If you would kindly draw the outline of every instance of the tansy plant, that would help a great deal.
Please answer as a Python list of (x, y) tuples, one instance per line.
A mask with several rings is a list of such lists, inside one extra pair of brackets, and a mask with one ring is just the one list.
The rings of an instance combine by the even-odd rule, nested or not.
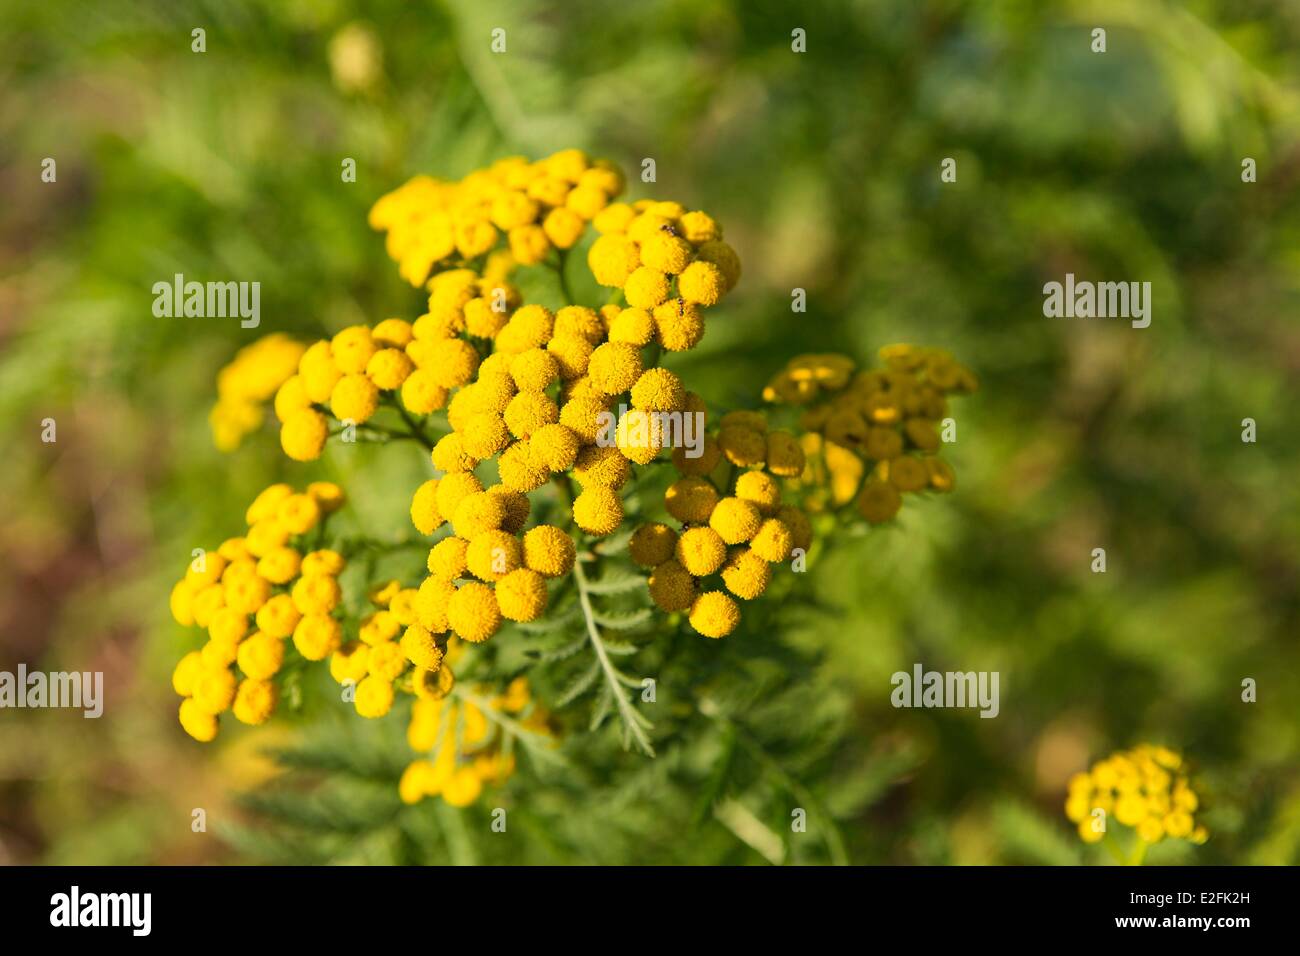
[(1102, 843), (1118, 863), (1134, 865), (1142, 863), (1149, 847), (1167, 839), (1202, 844), (1208, 839), (1208, 829), (1196, 822), (1194, 815), (1201, 802), (1189, 781), (1188, 770), (1180, 754), (1165, 747), (1142, 744), (1130, 750), (1116, 753), (1071, 778), (1065, 808), (1066, 815), (1076, 826), (1080, 838), (1087, 844)]
[[(818, 530), (892, 519), (905, 493), (952, 490), (954, 472), (937, 456), (950, 396), (976, 387), (971, 373), (940, 351), (900, 346), (883, 349), (880, 369), (859, 369), (844, 355), (795, 357), (749, 407), (715, 415), (664, 361), (696, 347), (706, 333), (706, 316), (741, 280), (741, 263), (713, 217), (670, 201), (617, 202), (625, 181), (615, 166), (569, 149), (539, 161), (509, 158), (452, 183), (420, 175), (377, 201), (369, 214), (404, 279), (428, 293), (426, 313), (351, 327), (306, 347), (277, 334), (243, 350), (221, 374), (212, 422), (218, 446), (230, 449), (261, 420), (260, 405), (272, 398), (284, 453), (298, 463), (318, 459), (328, 440), (423, 445), (435, 476), (410, 490), (410, 520), (428, 559), (404, 579), (363, 581), (367, 610), (344, 601), (339, 576), (357, 555), (372, 556), (377, 539), (336, 534), (328, 517), (345, 502), (333, 484), (272, 485), (247, 508), (247, 531), (197, 559), (171, 595), (175, 618), (208, 631), (207, 644), (185, 655), (173, 675), (183, 729), (198, 740), (213, 740), (221, 713), (253, 725), (267, 719), (281, 698), (300, 696), (299, 672), (310, 662), (323, 661), (359, 716), (380, 719), (409, 695), (408, 743), (417, 754), (397, 786), (407, 804), (432, 796), (461, 807), (513, 774), (520, 746), (539, 764), (565, 760), (563, 741), (618, 719), (624, 745), (651, 755), (705, 719), (767, 772), (776, 770), (714, 683), (718, 660), (698, 640), (726, 638), (741, 624), (741, 606), (777, 589), (792, 604)], [(526, 301), (510, 279), (526, 267), (553, 271), (566, 304), (556, 311)], [(588, 305), (572, 301), (567, 265), (591, 227), (585, 262), (609, 301)], [(650, 721), (647, 706), (670, 675), (685, 704)], [(729, 825), (748, 833), (754, 825), (733, 807)], [(788, 421), (773, 428), (760, 397)]]

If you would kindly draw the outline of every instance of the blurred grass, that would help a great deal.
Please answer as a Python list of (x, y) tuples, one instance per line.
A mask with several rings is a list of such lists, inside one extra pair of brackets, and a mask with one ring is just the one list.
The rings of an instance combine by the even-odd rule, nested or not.
[[(29, 3), (0, 0), (0, 433), (7, 454), (0, 481), (0, 665), (104, 669), (109, 710), (97, 723), (56, 712), (0, 714), (0, 861), (167, 862), (241, 858), (189, 831), (190, 808), (224, 816), (231, 793), (267, 772), (254, 753), (284, 730), (229, 733), (215, 751), (199, 751), (176, 729), (167, 674), (186, 639), (167, 616), (165, 592), (192, 546), (221, 540), (261, 485), (320, 473), (346, 482), (360, 518), (397, 536), (420, 464), (370, 449), (335, 450), (310, 470), (287, 462), (269, 428), (229, 458), (213, 450), (206, 421), (216, 370), (242, 345), (270, 329), (310, 336), (420, 308), (364, 222), (372, 199), (418, 171), (454, 177), (501, 155), (581, 146), (634, 170), (654, 156), (659, 183), (633, 191), (709, 209), (741, 254), (746, 276), (698, 349), (672, 363), (708, 400), (726, 408), (753, 403), (764, 380), (795, 352), (839, 349), (863, 359), (897, 339), (948, 347), (981, 375), (982, 391), (959, 406), (958, 493), (907, 509), (897, 526), (839, 542), (808, 575), (827, 611), (803, 616), (791, 637), (829, 650), (826, 678), (851, 693), (853, 733), (898, 763), (899, 783), (866, 767), (835, 767), (846, 807), (861, 807), (847, 838), (855, 862), (1065, 862), (1087, 858), (1060, 812), (1065, 777), (1092, 759), (1145, 738), (1183, 749), (1209, 783), (1210, 843), (1194, 853), (1158, 846), (1152, 862), (1300, 862), (1300, 721), (1297, 717), (1300, 554), (1300, 386), (1297, 46), (1300, 9), (1262, 1), (815, 3), (659, 0), (639, 4), (496, 2)], [(1002, 717), (890, 709), (889, 674), (918, 660), (933, 668), (1000, 670)], [(1065, 274), (1153, 283), (1153, 326), (1044, 319), (1040, 287)], [(235, 321), (154, 319), (150, 286), (173, 275), (261, 281), (263, 327), (244, 331)], [(338, 44), (364, 29), (383, 53), (371, 83), (348, 87)], [(808, 290), (809, 315), (789, 313), (791, 288)], [(44, 416), (58, 420), (57, 445), (36, 441)], [(489, 32), (507, 28), (508, 55), (489, 53)], [(1089, 573), (1092, 547), (1107, 548), (1108, 573)], [(1093, 26), (1108, 28), (1108, 52), (1088, 51)], [(939, 161), (957, 158), (958, 182), (939, 183)], [(1238, 440), (1243, 417), (1259, 421), (1258, 444)], [(1259, 681), (1259, 703), (1240, 703), (1242, 678)], [(1258, 161), (1259, 183), (1240, 182), (1242, 157)], [(57, 184), (38, 179), (44, 157), (58, 160)], [(808, 53), (789, 51), (793, 27), (807, 30)], [(193, 28), (207, 29), (207, 53), (189, 52)], [(356, 184), (339, 179), (343, 157), (357, 160)], [(716, 836), (698, 852), (730, 859)]]

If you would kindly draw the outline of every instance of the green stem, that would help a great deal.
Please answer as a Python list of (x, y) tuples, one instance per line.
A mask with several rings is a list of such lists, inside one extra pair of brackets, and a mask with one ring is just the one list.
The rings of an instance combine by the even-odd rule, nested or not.
[(574, 297), (570, 288), (567, 273), (567, 268), (568, 250), (557, 250), (558, 265), (555, 267), (557, 274), (561, 291), (567, 305), (575, 305)]

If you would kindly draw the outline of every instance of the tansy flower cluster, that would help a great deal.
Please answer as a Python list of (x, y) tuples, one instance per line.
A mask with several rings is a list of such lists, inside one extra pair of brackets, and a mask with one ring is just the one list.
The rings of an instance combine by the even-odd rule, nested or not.
[(214, 441), (219, 450), (229, 452), (237, 448), (247, 434), (261, 427), (263, 420), (263, 406), (294, 373), (306, 346), (281, 333), (274, 333), (263, 337), (240, 350), (232, 361), (221, 369), (217, 377), (218, 399), (208, 415)]
[[(802, 510), (782, 502), (779, 479), (801, 475), (805, 467), (805, 454), (791, 432), (768, 429), (766, 417), (758, 411), (732, 411), (721, 418), (717, 435), (705, 435), (699, 457), (687, 457), (683, 448), (675, 449), (672, 463), (681, 477), (666, 489), (663, 506), (679, 527), (657, 522), (642, 524), (628, 543), (632, 559), (651, 571), (648, 582), (651, 598), (660, 609), (670, 612), (685, 611), (696, 632), (717, 639), (731, 633), (740, 621), (740, 610), (732, 596), (749, 601), (762, 595), (770, 582), (772, 564), (783, 562), (797, 549), (806, 551), (812, 540), (811, 524)], [(708, 586), (715, 578), (720, 586)]]
[(514, 773), (513, 738), (501, 732), (494, 719), (488, 716), (476, 701), (484, 702), (489, 712), (511, 716), (519, 731), (550, 738), (549, 713), (531, 698), (527, 678), (514, 679), (500, 696), (490, 697), (488, 688), (474, 687), (472, 692), (473, 700), (455, 701), (444, 695), (415, 700), (406, 735), (412, 749), (427, 756), (413, 761), (404, 772), (399, 783), (399, 795), (404, 803), (413, 804), (427, 797), (438, 796), (452, 806), (463, 807), (474, 803), (485, 786), (502, 783)]
[[(493, 322), (507, 303), (518, 304), (517, 292), (502, 281), (494, 283), (467, 270), (457, 274), (459, 299), (453, 309), (437, 288), (430, 295), (430, 312), (411, 323), (399, 318), (386, 319), (373, 326), (358, 325), (345, 328), (330, 339), (316, 342), (302, 354), (297, 370), (275, 393), (275, 412), (281, 423), (281, 446), (288, 456), (301, 462), (319, 458), (329, 433), (328, 413), (338, 421), (362, 426), (374, 416), (385, 393), (395, 393), (405, 411), (421, 416), (446, 407), (451, 390), (468, 383), (478, 365), (478, 351), (461, 334), (467, 331), (466, 308), (478, 324)], [(487, 329), (475, 326), (476, 334), (487, 334)]]
[(699, 325), (699, 308), (716, 305), (739, 281), (741, 270), (739, 259), (730, 245), (723, 241), (721, 225), (702, 211), (688, 211), (679, 202), (640, 200), (631, 204), (617, 203), (607, 206), (593, 219), (593, 227), (601, 234), (588, 251), (588, 264), (598, 284), (621, 289), (626, 305), (652, 314), (657, 322), (665, 322), (675, 310), (679, 327)]
[(341, 643), (342, 627), (334, 614), (342, 597), (337, 577), (345, 567), (344, 559), (332, 550), (307, 550), (306, 538), (326, 516), (343, 505), (346, 497), (337, 485), (319, 481), (298, 494), (287, 484), (274, 484), (259, 494), (246, 511), (247, 534), (223, 542), (216, 552), (198, 554), (171, 593), (170, 609), (178, 624), (206, 629), (209, 638), (203, 647), (184, 655), (173, 672), (173, 688), (183, 699), (178, 716), (187, 734), (203, 742), (216, 738), (219, 715), (230, 709), (241, 723), (262, 724), (274, 711), (279, 696), (275, 679), (285, 662), (288, 639), (303, 658), (320, 661)]
[(1068, 818), (1077, 825), (1078, 834), (1086, 844), (1102, 841), (1111, 820), (1134, 829), (1138, 838), (1146, 844), (1154, 844), (1167, 837), (1202, 844), (1208, 839), (1208, 831), (1193, 818), (1201, 802), (1190, 784), (1184, 762), (1179, 754), (1167, 748), (1142, 744), (1130, 750), (1118, 752), (1094, 764), (1087, 773), (1078, 773), (1070, 779), (1065, 811)]
[(387, 254), (399, 264), (400, 274), (415, 287), (424, 284), (431, 272), (480, 258), (502, 244), (520, 266), (544, 262), (552, 249), (568, 250), (582, 238), (587, 226), (624, 188), (624, 177), (614, 165), (604, 160), (591, 160), (580, 150), (568, 149), (533, 163), (522, 157), (506, 158), (452, 183), (421, 175), (377, 200), (369, 214), (371, 228), (386, 231)]
[(903, 493), (952, 490), (956, 478), (950, 466), (937, 455), (942, 442), (940, 426), (948, 411), (947, 396), (972, 391), (978, 386), (972, 373), (942, 350), (895, 344), (879, 350), (884, 368), (856, 371), (851, 359), (838, 355), (802, 355), (792, 360), (764, 389), (764, 398), (770, 402), (807, 405), (799, 420), (808, 465), (798, 483), (808, 490), (803, 501), (811, 509), (837, 508), (853, 500), (860, 515), (873, 525), (891, 520), (901, 508)]
[(421, 698), (438, 698), (450, 691), (455, 681), (449, 665), (457, 655), (458, 647), (449, 644), (447, 634), (433, 633), (421, 625), (418, 612), (419, 592), (394, 580), (371, 587), (368, 597), (374, 609), (359, 621), (358, 639), (350, 640), (333, 650), (329, 657), (329, 671), (335, 682), (352, 688), (351, 701), (359, 716), (373, 719), (385, 716), (393, 708), (397, 689)]

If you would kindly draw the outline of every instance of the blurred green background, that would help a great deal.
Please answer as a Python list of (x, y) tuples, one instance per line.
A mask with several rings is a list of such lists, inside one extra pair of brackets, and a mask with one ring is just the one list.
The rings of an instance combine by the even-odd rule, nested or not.
[[(753, 403), (766, 378), (798, 351), (840, 350), (868, 362), (878, 346), (901, 340), (949, 348), (981, 376), (981, 392), (958, 403), (957, 493), (908, 505), (897, 525), (834, 541), (806, 575), (818, 606), (768, 621), (789, 644), (822, 652), (803, 713), (832, 709), (834, 739), (783, 769), (836, 819), (843, 857), (859, 863), (1065, 863), (1105, 859), (1079, 842), (1061, 809), (1068, 775), (1118, 748), (1146, 740), (1179, 748), (1199, 769), (1210, 843), (1157, 846), (1150, 862), (1300, 863), (1300, 325), (1300, 56), (1300, 6), (1264, 0), (779, 3), (774, 0), (499, 2), (284, 0), (239, 3), (0, 0), (0, 501), (0, 667), (104, 670), (108, 704), (98, 722), (60, 711), (0, 711), (0, 862), (234, 862), (257, 859), (256, 826), (232, 800), (274, 772), (259, 751), (292, 733), (288, 722), (243, 732), (230, 721), (212, 749), (193, 744), (177, 727), (169, 670), (196, 639), (170, 621), (166, 593), (195, 548), (235, 534), (244, 506), (266, 482), (324, 476), (347, 484), (359, 522), (400, 535), (420, 462), (394, 448), (333, 449), (311, 469), (287, 461), (270, 426), (229, 457), (214, 450), (207, 421), (216, 372), (243, 345), (272, 330), (311, 338), (356, 322), (419, 314), (421, 295), (402, 283), (364, 219), (372, 200), (419, 171), (453, 178), (503, 155), (581, 147), (634, 171), (655, 157), (658, 183), (633, 183), (631, 197), (673, 198), (716, 215), (745, 264), (743, 283), (712, 316), (704, 345), (673, 365), (704, 397), (727, 407)], [(612, 746), (602, 758), (643, 778), (644, 800), (624, 802), (601, 842), (550, 823), (502, 860), (754, 862), (764, 858), (740, 837), (757, 805), (699, 821), (670, 761), (649, 772)], [(889, 675), (912, 666), (1001, 672), (1001, 716), (891, 708)], [(262, 328), (244, 331), (235, 320), (154, 318), (151, 285), (174, 275), (261, 282)], [(1041, 287), (1065, 276), (1153, 283), (1153, 324), (1043, 318)], [(249, 823), (243, 839), (190, 832), (192, 807)], [(556, 799), (524, 770), (511, 784), (515, 804)], [(331, 858), (394, 859), (369, 845)], [(808, 315), (790, 313), (792, 288), (807, 289)], [(58, 421), (57, 444), (39, 442), (44, 417)], [(942, 158), (957, 159), (957, 183), (940, 183)], [(506, 55), (488, 49), (494, 27), (507, 29)], [(1094, 547), (1107, 549), (1108, 572), (1089, 572)], [(1240, 701), (1245, 677), (1259, 682), (1258, 703)], [(1257, 161), (1258, 183), (1241, 182), (1242, 158)], [(1107, 29), (1107, 52), (1091, 52), (1093, 27)], [(1240, 441), (1245, 417), (1258, 421), (1258, 442)], [(791, 52), (793, 28), (807, 30), (807, 53)], [(190, 52), (193, 28), (206, 29), (206, 53)], [(40, 181), (45, 157), (57, 160), (57, 183)], [(357, 182), (341, 182), (343, 159), (356, 159)], [(820, 844), (792, 859), (829, 859)]]

